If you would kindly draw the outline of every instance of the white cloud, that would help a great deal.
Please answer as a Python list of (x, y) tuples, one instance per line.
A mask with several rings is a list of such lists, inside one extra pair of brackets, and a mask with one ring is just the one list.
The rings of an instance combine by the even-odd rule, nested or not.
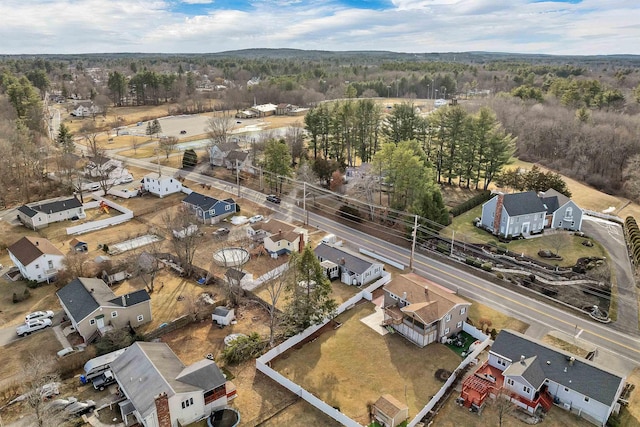
[[(603, 6), (602, 0), (585, 0), (577, 5), (551, 1), (530, 3), (524, 0), (395, 0), (387, 10), (351, 8), (334, 0), (254, 0), (243, 10), (213, 8), (207, 15), (189, 16), (174, 11), (175, 0), (2, 0), (0, 6), (2, 21), (0, 28), (0, 53), (17, 54), (107, 52), (212, 52), (257, 47), (339, 50), (387, 50), (409, 52), (436, 52), (477, 50), (559, 54), (610, 54), (619, 53), (640, 54), (640, 26), (637, 22), (640, 10), (637, 0), (610, 0)], [(182, 0), (183, 3), (202, 4), (213, 0)]]
[(214, 3), (214, 0), (181, 0), (182, 3), (194, 5), (192, 4), (210, 4)]

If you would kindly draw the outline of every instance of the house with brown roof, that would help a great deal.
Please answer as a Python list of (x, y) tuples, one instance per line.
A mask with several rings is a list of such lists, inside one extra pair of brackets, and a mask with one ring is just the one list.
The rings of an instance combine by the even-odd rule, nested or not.
[(415, 344), (422, 347), (434, 342), (441, 342), (449, 337), (458, 333), (463, 330), (463, 323), (467, 320), (468, 310), (471, 304), (459, 297), (453, 292), (437, 284), (415, 274), (397, 275), (391, 282), (384, 286), (384, 317), (383, 326), (389, 326)]
[(249, 237), (256, 239), (262, 239), (265, 250), (270, 254), (281, 255), (293, 252), (300, 252), (308, 242), (308, 231), (303, 228), (294, 226), (275, 219), (272, 219), (266, 222), (258, 222), (249, 226), (247, 230)]
[(48, 240), (44, 238), (36, 237), (24, 237), (19, 240), (7, 248), (10, 258), (19, 270), (21, 275), (26, 279), (38, 282), (51, 281), (59, 271), (63, 269), (63, 261), (64, 257), (63, 253)]
[(372, 410), (374, 419), (384, 426), (387, 427), (395, 427), (399, 425), (408, 418), (408, 406), (404, 404), (389, 394), (384, 394), (374, 404)]

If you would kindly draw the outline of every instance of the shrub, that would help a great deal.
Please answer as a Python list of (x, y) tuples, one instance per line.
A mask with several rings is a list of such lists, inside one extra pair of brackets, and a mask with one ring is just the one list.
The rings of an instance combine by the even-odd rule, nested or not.
[(447, 255), (450, 254), (451, 250), (451, 249), (450, 245), (443, 243), (439, 243), (436, 248), (437, 251)]
[(492, 340), (495, 340), (497, 335), (497, 331), (494, 327), (492, 330), (491, 328), (490, 335)]
[(481, 264), (481, 268), (486, 271), (491, 271), (493, 267), (492, 263), (488, 262)]
[(340, 215), (341, 216), (346, 219), (354, 221), (358, 223), (362, 223), (362, 220), (360, 212), (357, 208), (350, 206), (346, 205), (342, 205), (339, 209), (338, 211)]
[(483, 191), (472, 198), (456, 206), (450, 210), (450, 214), (455, 217), (460, 215), (466, 212), (487, 201), (491, 198), (491, 191)]
[(109, 248), (107, 244), (103, 244), (102, 248), (103, 252), (107, 253), (109, 252)]
[(34, 280), (28, 280), (26, 284), (27, 288), (34, 289), (39, 287), (40, 285), (39, 283)]
[(501, 272), (497, 272), (496, 275), (497, 278), (502, 280), (503, 278), (504, 280), (504, 276)]
[(233, 340), (230, 345), (223, 350), (222, 355), (222, 359), (228, 364), (237, 364), (247, 360), (259, 357), (267, 346), (267, 342), (261, 338), (259, 334), (254, 332), (250, 335), (245, 337), (241, 336)]

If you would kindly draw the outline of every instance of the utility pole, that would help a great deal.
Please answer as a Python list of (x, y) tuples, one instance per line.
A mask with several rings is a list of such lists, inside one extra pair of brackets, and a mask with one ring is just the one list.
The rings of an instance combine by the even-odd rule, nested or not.
[(414, 224), (412, 234), (412, 242), (411, 253), (409, 263), (409, 270), (413, 270), (413, 266), (415, 251), (417, 236), (418, 215), (416, 214), (414, 217)]
[(236, 173), (236, 177), (237, 193), (237, 197), (240, 198), (241, 196), (241, 190), (239, 178), (239, 174), (238, 159), (235, 160)]
[(303, 210), (305, 213), (305, 225), (308, 225), (309, 221), (309, 216), (308, 212), (306, 208), (306, 182), (303, 182)]
[(450, 255), (451, 256), (453, 256), (454, 241), (455, 237), (455, 230), (452, 230), (451, 246)]

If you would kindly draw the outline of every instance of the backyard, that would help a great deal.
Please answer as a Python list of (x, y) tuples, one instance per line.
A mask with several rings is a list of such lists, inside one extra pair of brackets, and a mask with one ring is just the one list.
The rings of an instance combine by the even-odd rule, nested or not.
[(359, 320), (375, 311), (371, 303), (362, 303), (342, 314), (335, 319), (341, 326), (326, 331), (314, 340), (288, 352), (283, 357), (272, 362), (272, 367), (282, 374), (361, 424), (369, 424), (367, 404), (375, 402), (382, 394), (388, 393), (408, 404), (410, 417), (415, 416), (443, 384), (435, 378), (435, 371), (442, 368), (453, 372), (462, 359), (442, 344), (434, 344), (420, 349), (396, 333), (382, 336)]

